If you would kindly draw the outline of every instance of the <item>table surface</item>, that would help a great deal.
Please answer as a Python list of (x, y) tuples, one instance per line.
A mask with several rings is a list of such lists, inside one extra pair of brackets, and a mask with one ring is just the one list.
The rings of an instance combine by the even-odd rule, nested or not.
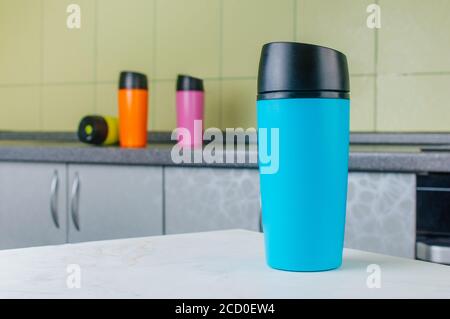
[[(345, 248), (342, 268), (333, 271), (304, 273), (279, 271), (270, 268), (266, 265), (264, 257), (263, 234), (240, 230), (223, 231), (116, 240), (9, 250), (0, 251), (0, 298), (450, 298), (450, 267), (418, 261), (353, 250)], [(379, 274), (380, 288), (372, 287), (377, 274)]]

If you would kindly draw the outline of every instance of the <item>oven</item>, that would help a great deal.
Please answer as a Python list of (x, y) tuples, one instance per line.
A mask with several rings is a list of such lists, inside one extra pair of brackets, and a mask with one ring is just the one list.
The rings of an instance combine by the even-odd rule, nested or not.
[(417, 229), (416, 258), (421, 260), (450, 265), (450, 174), (419, 174), (417, 177)]

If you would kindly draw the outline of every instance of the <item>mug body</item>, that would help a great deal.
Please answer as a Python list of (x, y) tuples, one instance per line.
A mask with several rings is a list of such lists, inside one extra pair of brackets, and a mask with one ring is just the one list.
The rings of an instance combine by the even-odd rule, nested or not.
[(119, 124), (120, 146), (127, 148), (141, 148), (146, 146), (147, 142), (147, 128), (148, 106), (148, 91), (143, 89), (120, 89), (118, 93), (119, 109)]
[(148, 83), (147, 76), (141, 73), (130, 71), (124, 71), (120, 73), (119, 84), (118, 98), (119, 118), (119, 132), (120, 146), (126, 148), (144, 148), (147, 144), (148, 95)]
[[(274, 173), (264, 174), (262, 168), (266, 164), (259, 162), (262, 211), (262, 221), (265, 240), (267, 262), (272, 268), (294, 271), (319, 271), (337, 268), (341, 265), (344, 239), (347, 187), (349, 143), (349, 99), (317, 98), (295, 98), (257, 100), (257, 113), (258, 129), (266, 128), (270, 135), (271, 129), (279, 129), (278, 147), (269, 144), (269, 149), (273, 151), (278, 150), (279, 169)], [(262, 136), (258, 136), (258, 151), (263, 152), (261, 140)]]
[(190, 140), (186, 139), (184, 135), (179, 132), (178, 139), (182, 146), (191, 146), (195, 147), (202, 146), (204, 121), (204, 91), (183, 90), (183, 91), (176, 91), (176, 105), (177, 123), (177, 127), (186, 129), (190, 134)]

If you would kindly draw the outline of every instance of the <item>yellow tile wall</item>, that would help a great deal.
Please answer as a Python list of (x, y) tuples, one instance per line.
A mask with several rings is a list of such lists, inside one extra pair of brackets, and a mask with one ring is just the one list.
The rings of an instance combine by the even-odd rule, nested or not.
[(150, 75), (154, 73), (153, 57), (154, 53), (154, 24), (152, 21), (155, 15), (155, 0), (97, 0), (97, 13), (96, 18), (97, 27), (96, 41), (97, 39), (96, 56), (96, 80), (101, 82), (110, 81), (117, 82), (119, 74), (121, 70), (137, 70)]
[(223, 0), (222, 55), (222, 75), (225, 77), (257, 77), (259, 57), (262, 45), (275, 39), (278, 41), (294, 41), (294, 16), (292, 13), (294, 9), (294, 1), (290, 0)]
[[(95, 78), (95, 62), (94, 57), (95, 49), (95, 1), (89, 0), (78, 0), (74, 2), (73, 0), (43, 0), (43, 30), (41, 35), (42, 39), (43, 53), (43, 78), (44, 84), (84, 82), (93, 82)], [(67, 16), (66, 9), (68, 5), (76, 2), (81, 8), (81, 29), (71, 29), (67, 28), (66, 23)]]
[[(273, 41), (299, 41), (331, 46), (344, 52), (348, 56), (351, 75), (351, 130), (356, 131), (450, 131), (450, 109), (446, 104), (450, 99), (450, 44), (448, 32), (450, 28), (450, 0), (423, 1), (419, 0), (77, 0), (0, 0), (0, 130), (35, 131), (73, 131), (81, 117), (89, 113), (117, 115), (117, 81), (120, 70), (134, 70), (146, 73), (150, 80), (150, 109), (148, 121), (150, 130), (172, 130), (175, 126), (175, 81), (177, 73), (185, 73), (204, 78), (206, 91), (206, 127), (251, 127), (256, 125), (255, 106), (257, 66), (262, 43)], [(368, 29), (366, 6), (377, 2), (381, 8), (382, 27), (378, 30)], [(76, 2), (81, 8), (81, 29), (66, 28), (67, 5)]]
[(30, 0), (0, 0), (0, 85), (29, 84), (38, 83), (41, 78), (41, 34), (42, 6), (40, 1)]
[(42, 92), (43, 109), (42, 110), (42, 129), (46, 131), (74, 131), (77, 129), (79, 120), (86, 114), (92, 114), (94, 111), (94, 84), (81, 84), (79, 85), (47, 85), (43, 87)]
[(0, 96), (1, 100), (0, 113), (0, 126), (2, 130), (35, 131), (41, 129), (40, 108), (39, 102), (40, 98), (40, 87), (36, 86), (19, 86), (15, 87), (0, 87)]
[(178, 73), (193, 73), (200, 77), (206, 78), (219, 77), (220, 25), (220, 7), (221, 1), (217, 0), (191, 0), (187, 1), (177, 0), (156, 0), (156, 14), (155, 18), (156, 26), (155, 38), (156, 46), (155, 76), (159, 79), (174, 79)]

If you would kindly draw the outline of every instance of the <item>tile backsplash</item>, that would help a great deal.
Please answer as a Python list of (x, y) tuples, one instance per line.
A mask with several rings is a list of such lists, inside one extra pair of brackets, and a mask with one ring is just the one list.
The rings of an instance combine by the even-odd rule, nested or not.
[[(450, 131), (450, 60), (449, 21), (450, 1), (445, 0), (142, 0), (0, 0), (0, 130), (51, 131), (74, 131), (82, 115), (93, 113), (117, 115), (116, 89), (119, 71), (126, 69), (144, 72), (150, 77), (150, 97), (149, 130), (172, 130), (175, 126), (175, 78), (178, 73), (188, 73), (205, 79), (206, 97), (206, 127), (252, 127), (256, 126), (255, 105), (257, 67), (261, 45), (271, 41), (300, 41), (330, 46), (344, 52), (349, 60), (352, 93), (351, 126), (352, 131)], [(366, 26), (367, 6), (376, 2), (381, 8), (381, 29), (371, 29)], [(74, 3), (81, 7), (81, 29), (66, 28), (67, 6)]]

